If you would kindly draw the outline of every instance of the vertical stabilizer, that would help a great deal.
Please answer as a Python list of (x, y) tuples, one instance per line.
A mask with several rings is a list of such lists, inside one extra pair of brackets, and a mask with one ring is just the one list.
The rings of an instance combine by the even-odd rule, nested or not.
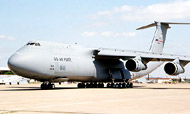
[(150, 50), (151, 52), (161, 54), (163, 51), (164, 46), (166, 38), (167, 30), (167, 29), (171, 28), (169, 26), (169, 24), (190, 24), (190, 23), (179, 23), (163, 22), (154, 22), (154, 23), (138, 28), (137, 29), (137, 30), (144, 29), (151, 27), (156, 26), (156, 30), (151, 44)]
[(150, 51), (154, 53), (159, 53), (160, 55), (163, 51), (164, 46), (167, 32), (167, 30), (169, 27), (170, 29), (169, 24), (164, 24), (159, 22), (155, 22), (156, 26), (156, 30), (154, 35), (150, 49)]

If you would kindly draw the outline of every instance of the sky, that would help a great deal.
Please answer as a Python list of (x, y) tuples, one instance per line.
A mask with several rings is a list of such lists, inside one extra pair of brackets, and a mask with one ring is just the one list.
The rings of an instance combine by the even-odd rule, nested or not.
[[(0, 67), (6, 67), (8, 58), (17, 50), (31, 40), (42, 40), (55, 42), (74, 43), (90, 47), (100, 47), (133, 50), (148, 51), (156, 28), (151, 28), (137, 31), (136, 28), (152, 23), (155, 21), (174, 22), (190, 22), (190, 0), (135, 0), (130, 1), (128, 0), (0, 0)], [(168, 30), (166, 43), (165, 44), (164, 53), (186, 55), (190, 55), (190, 40), (189, 36), (190, 26), (186, 25), (171, 25), (171, 29)], [(163, 66), (154, 72), (152, 75), (167, 76), (163, 71)], [(190, 76), (190, 65), (186, 65), (186, 73), (179, 76)]]

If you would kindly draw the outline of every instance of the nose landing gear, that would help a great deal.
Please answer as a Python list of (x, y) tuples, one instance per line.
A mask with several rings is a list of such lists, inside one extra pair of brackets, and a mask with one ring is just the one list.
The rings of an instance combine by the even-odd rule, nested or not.
[(46, 83), (48, 82), (43, 82), (41, 85), (41, 89), (43, 90), (50, 89), (54, 89), (55, 88), (55, 84), (54, 84), (50, 82)]

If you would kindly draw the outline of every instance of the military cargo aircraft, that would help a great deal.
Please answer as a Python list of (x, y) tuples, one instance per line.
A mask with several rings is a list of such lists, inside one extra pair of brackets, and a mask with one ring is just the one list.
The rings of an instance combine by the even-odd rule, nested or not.
[(18, 75), (28, 78), (34, 79), (43, 82), (41, 85), (41, 89), (50, 89), (55, 88), (54, 83), (58, 82), (59, 83), (65, 81), (75, 81), (79, 82), (78, 85), (79, 88), (88, 88), (92, 87), (95, 88), (99, 87), (100, 88), (104, 87), (104, 84), (107, 83), (107, 87), (114, 88), (112, 87), (125, 88), (132, 88), (133, 86), (131, 80), (135, 79), (140, 78), (152, 72), (166, 61), (168, 61), (164, 68), (165, 72), (170, 75), (177, 75), (185, 72), (184, 66), (190, 61), (190, 57), (184, 56), (175, 55), (167, 54), (163, 54), (163, 50), (166, 38), (167, 29), (170, 28), (169, 24), (190, 24), (190, 23), (180, 23), (158, 22), (153, 23), (139, 28), (137, 30), (143, 29), (151, 27), (156, 26), (156, 31), (153, 38), (149, 52), (122, 50), (115, 49), (97, 48), (90, 48), (73, 44), (67, 44), (50, 42), (42, 41), (31, 41), (29, 42), (11, 56), (8, 61), (8, 65), (11, 70)]

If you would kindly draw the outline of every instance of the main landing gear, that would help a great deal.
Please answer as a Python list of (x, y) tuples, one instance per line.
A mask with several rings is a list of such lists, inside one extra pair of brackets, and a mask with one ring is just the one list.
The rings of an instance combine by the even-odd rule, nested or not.
[(55, 88), (55, 84), (54, 84), (50, 82), (46, 83), (48, 82), (44, 82), (41, 84), (41, 88), (42, 90), (49, 89), (54, 89)]
[(129, 82), (126, 83), (124, 82), (120, 83), (107, 83), (107, 88), (133, 88), (133, 83)]
[[(107, 83), (107, 88), (133, 88), (133, 83), (129, 82), (125, 83), (127, 82), (117, 83), (112, 83), (114, 82), (110, 83)], [(78, 83), (77, 87), (78, 85), (78, 88), (104, 88), (104, 84), (105, 83), (101, 82), (97, 84), (96, 82), (93, 82), (89, 83)]]
[(104, 88), (104, 83), (100, 82), (101, 83), (92, 82), (90, 83), (85, 83), (87, 84), (83, 83), (78, 83), (78, 86), (77, 84), (78, 88)]

